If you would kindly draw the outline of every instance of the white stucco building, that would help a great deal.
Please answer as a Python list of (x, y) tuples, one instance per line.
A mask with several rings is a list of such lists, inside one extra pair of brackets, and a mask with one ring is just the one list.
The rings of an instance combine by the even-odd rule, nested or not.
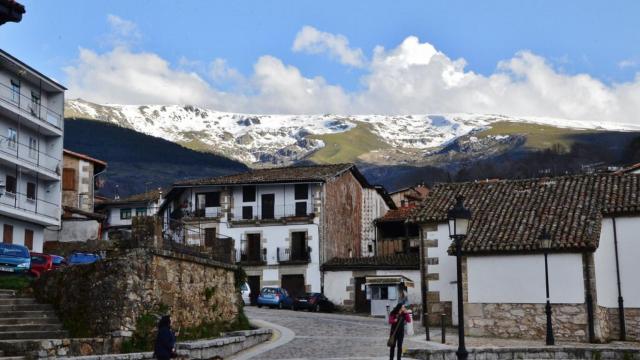
[(552, 241), (548, 256), (550, 301), (552, 305), (552, 323), (556, 339), (580, 341), (603, 342), (623, 339), (640, 341), (640, 287), (635, 277), (640, 271), (640, 242), (636, 240), (640, 227), (640, 175), (632, 174), (586, 175), (539, 179), (448, 184), (436, 185), (413, 219), (422, 223), (429, 259), (438, 258), (427, 264), (427, 310), (446, 309), (452, 323), (457, 324), (456, 259), (453, 255), (446, 217), (457, 195), (464, 195), (464, 205), (473, 212), (468, 234), (463, 244), (463, 275), (465, 327), (470, 334), (512, 338), (545, 339), (545, 309), (546, 300), (544, 255), (538, 237), (547, 230)]
[(60, 226), (61, 207), (61, 166), (63, 147), (63, 109), (65, 88), (9, 54), (0, 49), (0, 227), (2, 231), (3, 242), (25, 245), (34, 251), (41, 252), (43, 245), (43, 234), (45, 227), (56, 228)]
[(132, 222), (132, 218), (140, 216), (153, 216), (157, 215), (159, 207), (164, 199), (164, 193), (162, 189), (157, 189), (138, 194), (132, 195), (124, 198), (108, 199), (103, 199), (96, 202), (95, 206), (96, 212), (103, 214), (105, 217), (101, 227), (101, 238), (105, 240), (109, 239), (109, 234), (113, 232), (131, 232)]

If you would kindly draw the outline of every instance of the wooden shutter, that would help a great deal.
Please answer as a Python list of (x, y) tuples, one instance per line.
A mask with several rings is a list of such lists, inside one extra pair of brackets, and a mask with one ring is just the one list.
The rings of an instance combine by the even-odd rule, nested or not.
[(6, 244), (12, 244), (13, 242), (13, 226), (11, 225), (5, 224), (3, 230), (3, 242)]
[(34, 234), (33, 230), (27, 229), (25, 229), (24, 242), (24, 246), (26, 246), (29, 250), (33, 250), (33, 242)]
[(76, 170), (73, 168), (64, 168), (63, 171), (63, 190), (76, 190)]

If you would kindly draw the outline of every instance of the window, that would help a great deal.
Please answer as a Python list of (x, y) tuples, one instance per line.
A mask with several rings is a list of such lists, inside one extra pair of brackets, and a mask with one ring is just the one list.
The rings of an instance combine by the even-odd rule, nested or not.
[(70, 190), (72, 191), (76, 189), (76, 172), (74, 168), (63, 168), (63, 190)]
[(27, 229), (25, 229), (24, 244), (24, 246), (28, 248), (29, 250), (33, 250), (33, 242), (34, 234), (33, 230)]
[(135, 211), (136, 216), (146, 216), (147, 214), (147, 209), (145, 208), (136, 208), (136, 213)]
[(17, 134), (16, 130), (12, 128), (8, 128), (7, 131), (7, 144), (8, 148), (12, 149), (16, 149), (17, 145)]
[(256, 200), (256, 187), (254, 186), (243, 186), (242, 189), (243, 202), (255, 202)]
[(17, 184), (16, 177), (15, 177), (11, 175), (6, 175), (6, 181), (5, 188), (6, 192), (12, 194), (16, 194), (17, 190)]
[(307, 203), (305, 202), (296, 202), (295, 205), (295, 215), (298, 216), (306, 216), (307, 214)]
[(36, 199), (36, 184), (32, 182), (27, 182), (27, 199), (32, 201)]
[(39, 115), (40, 95), (32, 91), (31, 94), (31, 106), (30, 110), (32, 114), (32, 115), (37, 116)]
[(214, 247), (216, 244), (216, 228), (205, 228), (205, 246), (210, 247)]
[(220, 192), (208, 192), (206, 193), (198, 193), (196, 197), (196, 208), (200, 210), (209, 207), (220, 207)]
[(11, 81), (12, 97), (12, 101), (17, 103), (19, 102), (20, 92), (20, 84), (18, 81), (12, 80)]
[(120, 219), (122, 220), (126, 220), (131, 219), (132, 215), (131, 209), (127, 208), (128, 209), (120, 209)]
[(253, 206), (243, 206), (242, 209), (242, 219), (246, 220), (253, 219)]
[(371, 299), (374, 300), (387, 300), (389, 299), (388, 288), (387, 286), (372, 286), (371, 289), (371, 294), (372, 292)]
[(37, 157), (37, 142), (36, 138), (30, 136), (29, 139), (29, 157), (33, 159), (36, 159)]
[(308, 199), (308, 184), (296, 184), (295, 187), (295, 200), (299, 200)]
[(13, 227), (12, 225), (4, 224), (3, 231), (3, 243), (8, 244), (12, 244), (13, 242)]

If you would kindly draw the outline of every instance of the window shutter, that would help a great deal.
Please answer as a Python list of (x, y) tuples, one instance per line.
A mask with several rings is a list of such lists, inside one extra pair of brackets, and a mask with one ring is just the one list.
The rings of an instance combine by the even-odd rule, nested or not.
[(33, 230), (27, 229), (25, 229), (24, 244), (29, 250), (33, 250), (33, 242), (34, 234)]
[(64, 168), (63, 171), (63, 190), (76, 190), (76, 173), (75, 169), (71, 168)]

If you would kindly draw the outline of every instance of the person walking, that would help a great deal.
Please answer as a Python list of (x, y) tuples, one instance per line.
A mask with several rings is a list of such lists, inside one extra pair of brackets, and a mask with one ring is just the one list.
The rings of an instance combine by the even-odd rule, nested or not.
[(388, 341), (388, 345), (390, 348), (390, 354), (389, 359), (393, 360), (396, 347), (397, 347), (397, 359), (401, 360), (405, 323), (410, 323), (411, 319), (405, 307), (404, 303), (398, 303), (390, 313), (389, 316), (389, 324), (391, 324), (390, 337)]
[(176, 357), (175, 345), (176, 341), (176, 336), (171, 329), (171, 323), (170, 316), (166, 315), (159, 320), (158, 326), (158, 330), (155, 344), (154, 349), (154, 357), (159, 360), (167, 360)]

